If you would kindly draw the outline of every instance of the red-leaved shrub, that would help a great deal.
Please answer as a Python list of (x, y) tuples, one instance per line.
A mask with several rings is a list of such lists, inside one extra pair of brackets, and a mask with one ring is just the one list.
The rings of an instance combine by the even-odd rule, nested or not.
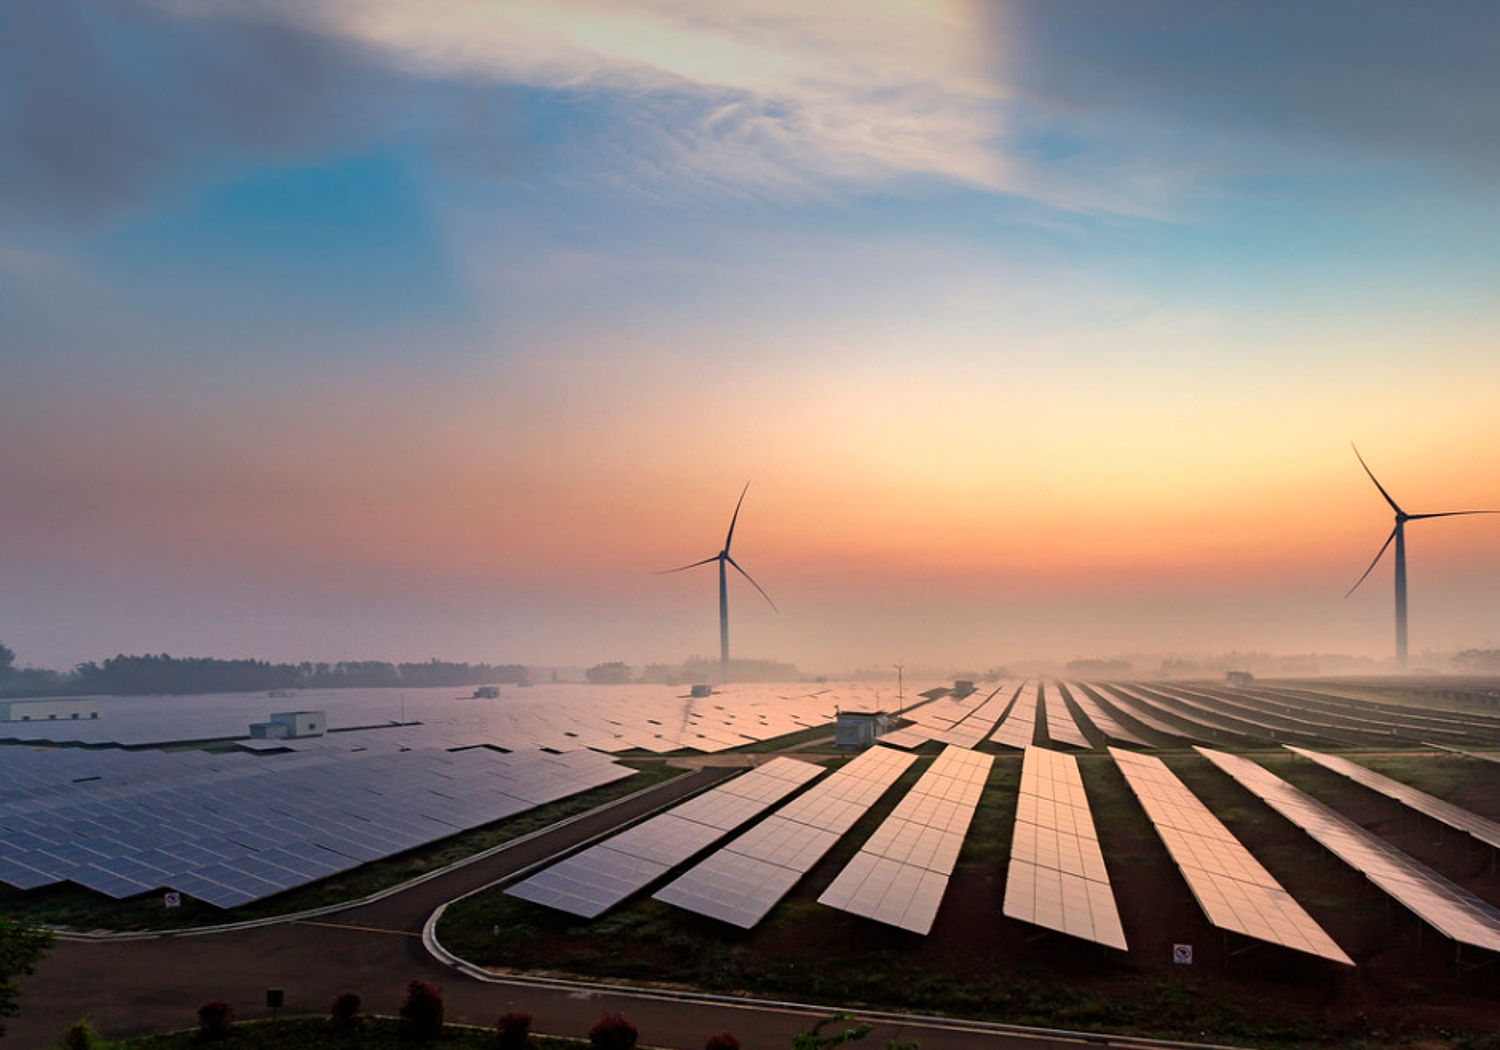
[(709, 1037), (705, 1044), (705, 1050), (740, 1050), (740, 1042), (731, 1032), (725, 1031)]
[(229, 1003), (221, 999), (204, 1003), (199, 1007), (197, 1014), (199, 1027), (198, 1034), (200, 1039), (207, 1041), (216, 1041), (225, 1039), (229, 1036), (233, 1022), (233, 1010)]
[(524, 1012), (509, 1012), (500, 1016), (496, 1022), (497, 1044), (499, 1050), (522, 1050), (528, 1043), (532, 1015)]
[(332, 1027), (337, 1031), (348, 1031), (357, 1027), (360, 1022), (359, 1012), (362, 1004), (361, 996), (351, 992), (344, 992), (334, 998), (330, 1010), (330, 1019)]
[(636, 1027), (620, 1013), (605, 1013), (601, 1018), (590, 1030), (588, 1034), (591, 1045), (597, 1050), (633, 1050), (636, 1044), (638, 1033)]
[(441, 989), (425, 981), (413, 980), (408, 984), (406, 997), (399, 1011), (403, 1028), (408, 1035), (421, 1039), (433, 1038), (441, 1033), (443, 1024), (443, 1001)]

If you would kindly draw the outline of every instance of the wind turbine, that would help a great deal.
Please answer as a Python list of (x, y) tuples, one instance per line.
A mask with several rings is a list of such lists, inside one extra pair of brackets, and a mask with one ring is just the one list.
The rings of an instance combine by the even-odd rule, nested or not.
[(776, 606), (764, 590), (731, 556), (730, 549), (737, 518), (749, 485), (748, 481), (736, 505), (723, 548), (718, 554), (687, 565), (665, 571), (661, 574), (675, 573), (717, 561), (719, 565), (719, 607), (721, 654), (721, 681), (728, 681), (729, 667), (727, 580), (726, 565), (731, 565), (747, 579), (776, 611)]
[(1408, 514), (1401, 508), (1380, 483), (1351, 442), (1357, 458), (1371, 480), (1395, 513), (1394, 527), (1370, 565), (1346, 594), (1347, 599), (1371, 573), (1393, 541), (1395, 545), (1395, 573), (1396, 656), (1399, 668), (1406, 669), (1408, 660), (1407, 599), (1405, 540), (1404, 528), (1407, 522), (1424, 519), (1463, 515), (1500, 513), (1493, 510), (1469, 510), (1416, 514)]

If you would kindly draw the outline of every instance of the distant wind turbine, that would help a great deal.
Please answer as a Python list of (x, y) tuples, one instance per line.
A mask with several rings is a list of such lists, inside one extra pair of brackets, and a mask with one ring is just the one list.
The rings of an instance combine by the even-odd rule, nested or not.
[(1345, 595), (1347, 599), (1371, 573), (1393, 541), (1395, 545), (1395, 591), (1396, 651), (1398, 666), (1405, 670), (1408, 662), (1407, 600), (1405, 542), (1404, 528), (1408, 521), (1451, 516), (1500, 513), (1494, 510), (1469, 510), (1416, 514), (1408, 514), (1401, 508), (1380, 483), (1351, 442), (1357, 458), (1371, 480), (1395, 513), (1395, 525), (1367, 569)]
[(675, 573), (717, 561), (719, 565), (719, 608), (721, 651), (721, 679), (728, 682), (729, 666), (727, 579), (726, 565), (731, 565), (747, 579), (776, 611), (776, 606), (764, 589), (732, 558), (730, 551), (733, 535), (739, 512), (749, 485), (748, 481), (736, 505), (723, 548), (718, 554), (687, 565), (665, 571), (661, 574)]

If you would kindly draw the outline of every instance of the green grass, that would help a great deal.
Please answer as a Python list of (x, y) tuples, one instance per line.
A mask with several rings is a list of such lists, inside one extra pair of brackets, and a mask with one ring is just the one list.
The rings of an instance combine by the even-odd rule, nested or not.
[(823, 724), (769, 739), (747, 743), (730, 749), (730, 753), (751, 754), (777, 752), (796, 748), (801, 745), (825, 740), (831, 747), (835, 736), (830, 725)]
[(180, 908), (165, 909), (159, 893), (118, 901), (72, 884), (59, 884), (24, 892), (0, 886), (0, 912), (33, 923), (89, 930), (115, 930), (176, 929), (249, 920), (299, 912), (355, 900), (406, 881), (681, 774), (660, 761), (626, 762), (639, 770), (635, 776), (383, 860), (228, 911), (184, 896)]

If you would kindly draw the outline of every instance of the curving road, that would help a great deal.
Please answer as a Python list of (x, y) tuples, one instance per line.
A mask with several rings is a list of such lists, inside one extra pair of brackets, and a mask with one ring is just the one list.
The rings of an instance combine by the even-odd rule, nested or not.
[[(334, 996), (349, 990), (361, 995), (368, 1013), (396, 1014), (408, 980), (420, 977), (443, 987), (447, 1020), (485, 1026), (510, 1009), (532, 1013), (534, 1031), (582, 1037), (603, 1011), (621, 1011), (636, 1024), (646, 1045), (694, 1050), (716, 1031), (732, 1030), (749, 1050), (783, 1048), (827, 1011), (782, 1004), (524, 978), (501, 978), (440, 963), (423, 945), (422, 930), (430, 915), (445, 903), (518, 872), (714, 784), (735, 770), (721, 767), (700, 769), (503, 846), (473, 861), (395, 890), (382, 898), (307, 918), (271, 921), (245, 928), (133, 938), (60, 938), (34, 975), (23, 982), (22, 1013), (9, 1021), (0, 1049), (41, 1050), (55, 1045), (69, 1024), (86, 1015), (104, 1037), (112, 1038), (192, 1026), (198, 1005), (215, 998), (229, 1001), (240, 1019), (266, 1017), (265, 988), (283, 988), (286, 1014), (325, 1013)], [(919, 1040), (924, 1050), (971, 1050), (1004, 1040), (1008, 1047), (1060, 1047), (1103, 1037), (1044, 1033), (977, 1023), (870, 1014), (878, 1028), (864, 1046), (881, 1047), (890, 1039)]]

